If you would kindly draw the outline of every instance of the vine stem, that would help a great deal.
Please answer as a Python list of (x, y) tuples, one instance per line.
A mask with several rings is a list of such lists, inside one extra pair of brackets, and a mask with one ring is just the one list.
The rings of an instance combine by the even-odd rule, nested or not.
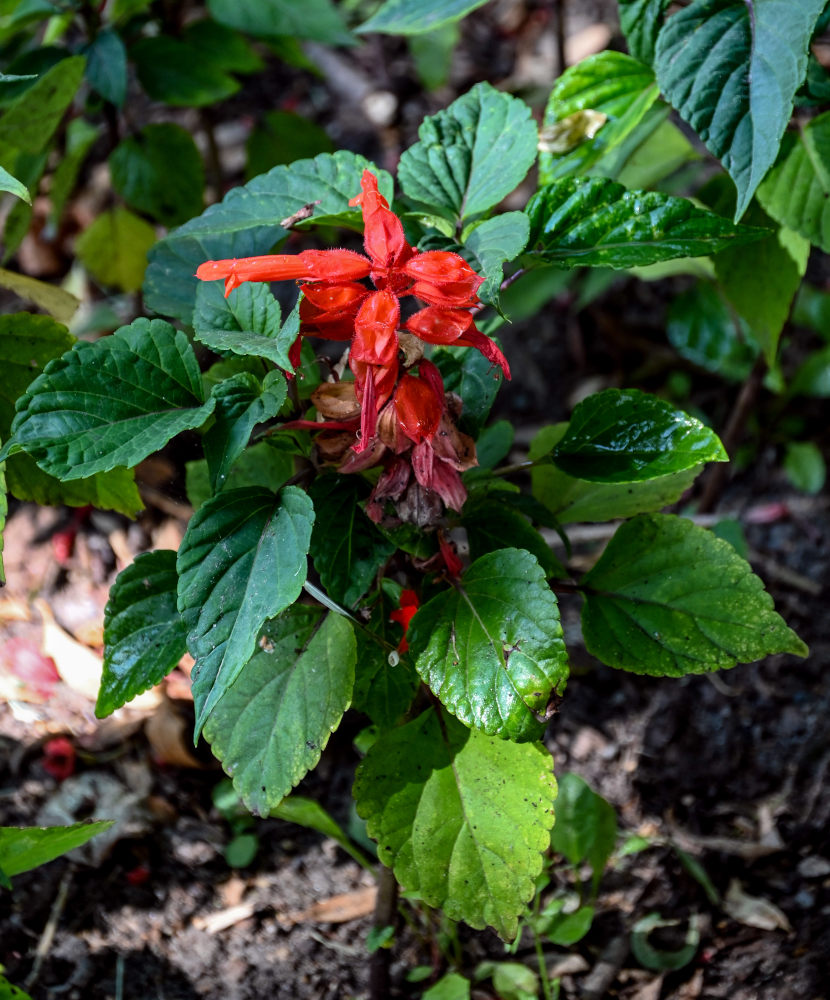
[[(373, 923), (375, 930), (380, 931), (387, 926), (396, 926), (397, 920), (398, 884), (391, 869), (381, 864), (378, 876), (378, 884)], [(369, 972), (369, 1000), (387, 1000), (390, 992), (390, 972), (391, 952), (390, 948), (380, 947), (371, 954)]]

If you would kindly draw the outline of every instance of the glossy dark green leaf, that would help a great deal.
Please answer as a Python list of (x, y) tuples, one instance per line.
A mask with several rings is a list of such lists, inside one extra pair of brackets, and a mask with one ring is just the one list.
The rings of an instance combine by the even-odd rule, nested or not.
[(213, 401), (203, 402), (201, 381), (195, 355), (185, 335), (161, 320), (140, 319), (95, 343), (79, 342), (61, 358), (51, 361), (18, 402), (18, 411), (12, 426), (13, 440), (34, 458), (43, 470), (62, 479), (75, 480), (121, 466), (133, 467), (181, 431), (203, 425), (213, 408)]
[(285, 324), (281, 327), (281, 310), (267, 283), (257, 282), (244, 282), (225, 299), (222, 281), (198, 283), (193, 320), (195, 338), (215, 351), (227, 351), (244, 356), (264, 357), (285, 370), (291, 370), (288, 353), (299, 332), (299, 317), (296, 311), (287, 318)]
[(570, 475), (585, 480), (603, 483), (634, 483), (688, 470), (708, 461), (728, 461), (728, 457), (717, 435), (699, 421), (662, 400), (638, 390), (608, 389), (589, 397), (576, 406), (566, 433), (552, 453), (556, 465)]
[(461, 397), (463, 405), (461, 426), (464, 431), (476, 436), (488, 416), (503, 379), (502, 370), (494, 367), (477, 349), (449, 347), (436, 350), (433, 355), (433, 360), (442, 372), (446, 390), (455, 393)]
[(569, 861), (575, 867), (587, 860), (593, 871), (593, 880), (595, 889), (614, 848), (617, 834), (617, 818), (613, 807), (601, 796), (592, 790), (582, 778), (572, 773), (565, 773), (559, 780), (559, 789), (557, 805), (557, 823), (552, 836), (552, 847)]
[(457, 587), (437, 595), (417, 612), (406, 634), (420, 676), (447, 708), (465, 724), (499, 737), (520, 741), (538, 739), (543, 732), (550, 699), (564, 689), (568, 667), (557, 602), (536, 559), (527, 550), (502, 549), (479, 558), (465, 573)]
[(250, 35), (266, 38), (289, 36), (331, 44), (350, 44), (353, 40), (349, 33), (341, 12), (331, 0), (306, 0), (299, 6), (295, 0), (208, 0), (208, 8), (214, 20)]
[(74, 98), (83, 77), (85, 61), (80, 55), (63, 59), (48, 70), (9, 106), (0, 119), (0, 149), (12, 148), (32, 153), (41, 152), (47, 147), (61, 119)]
[(618, 183), (602, 178), (564, 178), (542, 188), (531, 198), (526, 209), (531, 221), (530, 251), (533, 259), (565, 267), (592, 266), (627, 268), (646, 265), (679, 257), (707, 256), (733, 245), (743, 244), (764, 237), (767, 231), (734, 224), (714, 213), (698, 207), (689, 200), (654, 192), (628, 191)]
[(483, 469), (494, 468), (507, 457), (513, 445), (515, 434), (513, 426), (508, 420), (498, 420), (483, 430), (476, 441), (476, 451), (479, 467)]
[(195, 46), (164, 34), (140, 39), (129, 51), (141, 83), (150, 98), (168, 105), (201, 107), (221, 101), (240, 90), (240, 83), (221, 66), (221, 62), (212, 61)]
[(98, 33), (93, 42), (85, 49), (86, 65), (85, 76), (93, 90), (106, 100), (120, 108), (124, 105), (127, 89), (127, 53), (119, 33), (111, 28), (105, 28)]
[(226, 487), (231, 468), (247, 446), (253, 429), (258, 424), (275, 417), (285, 401), (287, 394), (285, 379), (280, 372), (272, 371), (267, 374), (261, 383), (250, 374), (242, 373), (222, 382), (213, 389), (212, 396), (215, 402), (214, 421), (203, 437), (203, 446), (210, 474), (212, 491), (216, 492)]
[(398, 35), (412, 35), (428, 32), (464, 17), (471, 12), (484, 5), (487, 0), (385, 0), (366, 22), (356, 30), (360, 33), (377, 32)]
[(656, 39), (662, 23), (664, 13), (671, 0), (618, 0), (620, 23), (631, 55), (649, 66), (653, 62)]
[(759, 347), (746, 323), (734, 314), (711, 282), (697, 282), (691, 289), (678, 295), (669, 306), (666, 328), (668, 339), (681, 356), (697, 365), (726, 379), (741, 381), (747, 377), (759, 353)]
[(536, 157), (537, 128), (525, 103), (482, 82), (445, 109), (425, 119), (419, 129), (419, 141), (401, 154), (398, 175), (402, 189), (408, 197), (450, 220), (471, 220), (496, 205), (521, 183)]
[(465, 505), (462, 522), (467, 530), (471, 557), (473, 561), (490, 552), (509, 547), (526, 550), (536, 558), (543, 570), (546, 577), (567, 577), (567, 572), (538, 531), (518, 511), (507, 508), (496, 499)]
[(404, 889), (416, 893), (428, 906), (441, 907), (446, 915), (480, 929), (490, 923), (505, 940), (515, 936), (520, 913), (535, 891), (534, 881), (542, 867), (542, 853), (548, 848), (556, 787), (548, 753), (538, 744), (516, 744), (467, 729), (455, 720), (430, 709), (405, 726), (391, 730), (374, 744), (357, 770), (354, 791), (358, 812), (367, 822), (368, 833), (377, 840), (379, 859), (392, 869)]
[(695, 0), (687, 7), (667, 19), (656, 41), (655, 68), (662, 93), (700, 136), (710, 151), (720, 159), (739, 189), (735, 218), (742, 217), (755, 191), (776, 158), (779, 145), (792, 113), (795, 95), (806, 74), (808, 46), (814, 27), (826, 0), (753, 0)]
[(395, 546), (386, 539), (369, 519), (358, 504), (367, 495), (359, 480), (352, 476), (331, 475), (319, 477), (309, 491), (317, 514), (312, 534), (310, 554), (325, 591), (334, 601), (351, 608), (371, 587), (380, 568), (395, 551)]
[(343, 616), (297, 605), (266, 624), (258, 640), (258, 650), (243, 666), (235, 682), (224, 692), (205, 725), (205, 735), (246, 806), (256, 814), (269, 815), (317, 761), (349, 705), (354, 680), (355, 642), (351, 624)]
[(94, 836), (110, 828), (113, 824), (113, 820), (77, 823), (69, 826), (39, 827), (0, 827), (0, 867), (7, 876), (14, 876), (44, 864), (84, 844)]
[(642, 515), (622, 525), (593, 569), (581, 580), (580, 587), (585, 589), (585, 603), (581, 619), (587, 650), (607, 664), (636, 673), (675, 677), (732, 667), (739, 662), (750, 662), (777, 652), (807, 656), (807, 647), (773, 609), (773, 603), (761, 581), (728, 542), (684, 519), (667, 515)]
[(185, 625), (177, 609), (177, 590), (176, 553), (168, 549), (139, 554), (133, 563), (119, 574), (111, 590), (104, 617), (104, 659), (102, 680), (95, 709), (97, 718), (105, 717), (163, 679), (176, 665), (187, 650)]
[(178, 606), (188, 631), (188, 647), (196, 662), (193, 672), (193, 691), (197, 714), (196, 734), (254, 653), (257, 636), (264, 623), (296, 601), (306, 577), (308, 551), (314, 515), (311, 501), (303, 491), (290, 485), (277, 494), (257, 487), (224, 491), (205, 504), (191, 519), (178, 554), (179, 592)]
[(391, 202), (392, 178), (362, 157), (345, 150), (275, 168), (245, 185), (231, 190), (223, 200), (158, 242), (151, 252), (144, 288), (145, 302), (149, 309), (190, 323), (198, 281), (195, 277), (196, 268), (204, 261), (267, 254), (287, 233), (280, 223), (307, 205), (314, 204), (314, 216), (336, 216), (348, 219), (351, 227), (362, 233), (362, 221), (359, 208), (349, 208), (348, 201), (360, 193), (361, 174), (367, 167), (378, 175), (381, 193)]
[(201, 157), (191, 135), (178, 125), (171, 123), (148, 124), (137, 134), (122, 141), (109, 158), (113, 187), (131, 207), (151, 217), (166, 226), (178, 225), (201, 212), (204, 206), (204, 192), (205, 176)]

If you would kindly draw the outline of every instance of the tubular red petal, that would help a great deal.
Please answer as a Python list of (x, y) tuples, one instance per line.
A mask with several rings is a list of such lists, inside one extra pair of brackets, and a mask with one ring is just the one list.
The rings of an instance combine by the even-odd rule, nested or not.
[(381, 269), (395, 267), (403, 260), (411, 256), (413, 250), (406, 241), (402, 224), (399, 218), (388, 208), (379, 207), (367, 217), (364, 209), (364, 244), (366, 252), (371, 259), (375, 268)]
[(394, 398), (394, 404), (399, 426), (405, 435), (416, 444), (432, 437), (438, 429), (443, 411), (443, 395), (439, 396), (428, 379), (415, 377), (406, 373), (399, 383)]
[(445, 391), (443, 380), (440, 371), (434, 363), (426, 359), (422, 359), (419, 363), (419, 373), (422, 379), (428, 382), (440, 403), (442, 414), (444, 410)]
[(304, 297), (300, 304), (300, 317), (304, 334), (316, 335), (332, 340), (349, 340), (354, 332), (354, 320), (361, 302), (369, 293), (365, 286), (355, 283), (345, 283), (340, 285), (307, 284), (303, 286)]
[(470, 313), (460, 309), (456, 310), (443, 309), (436, 306), (429, 306), (412, 315), (405, 325), (406, 329), (427, 343), (440, 344), (454, 344), (458, 339), (472, 324), (472, 317)]
[(468, 297), (474, 297), (477, 290), (484, 281), (459, 254), (447, 251), (426, 251), (412, 258), (404, 268), (404, 272), (416, 281), (444, 290), (453, 297), (458, 297), (465, 290)]
[(265, 281), (292, 280), (347, 282), (354, 281), (368, 276), (371, 269), (370, 260), (353, 251), (337, 249), (322, 251), (309, 250), (296, 255), (272, 255), (204, 262), (197, 269), (196, 276), (201, 280), (214, 280), (223, 278), (234, 287), (245, 281)]
[(440, 286), (424, 281), (417, 281), (407, 289), (406, 294), (412, 295), (432, 305), (451, 310), (470, 308), (479, 304), (479, 300), (475, 291), (470, 291), (469, 287), (462, 283), (445, 283)]
[(354, 282), (369, 276), (371, 269), (371, 263), (366, 257), (353, 251), (342, 249), (333, 249), (329, 250), (306, 250), (295, 256), (301, 259), (306, 270), (305, 279), (312, 281), (321, 281), (342, 283), (347, 282)]
[(397, 329), (400, 317), (400, 307), (397, 297), (388, 292), (380, 291), (370, 294), (362, 303), (355, 319), (355, 332), (349, 358), (370, 364), (388, 366), (396, 359), (398, 346)]

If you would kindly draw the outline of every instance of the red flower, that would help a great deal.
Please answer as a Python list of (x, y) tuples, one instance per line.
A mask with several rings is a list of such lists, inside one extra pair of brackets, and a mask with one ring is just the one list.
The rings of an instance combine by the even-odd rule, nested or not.
[(406, 633), (410, 623), (419, 608), (419, 603), (418, 598), (415, 592), (411, 590), (406, 589), (401, 592), (399, 603), (399, 608), (392, 611), (389, 616), (391, 620), (401, 625), (403, 629), (404, 634), (399, 643), (398, 648), (398, 652), (403, 653), (407, 652), (409, 647), (406, 638)]
[(44, 755), (42, 765), (45, 771), (55, 778), (58, 782), (62, 782), (73, 774), (75, 770), (75, 762), (76, 754), (74, 745), (66, 737), (55, 737), (45, 743), (43, 749)]

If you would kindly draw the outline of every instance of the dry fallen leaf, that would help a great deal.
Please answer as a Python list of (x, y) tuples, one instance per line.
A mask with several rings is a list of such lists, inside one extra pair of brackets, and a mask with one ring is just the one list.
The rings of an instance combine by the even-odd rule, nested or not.
[(292, 924), (306, 922), (333, 923), (343, 923), (369, 915), (374, 911), (377, 889), (374, 885), (349, 893), (337, 895), (320, 901), (301, 911), (293, 911), (286, 914), (277, 914), (278, 922), (285, 924)]
[(786, 915), (776, 906), (764, 898), (752, 896), (744, 892), (743, 888), (737, 879), (733, 879), (730, 883), (723, 902), (725, 912), (735, 920), (745, 925), (765, 930), (773, 930), (780, 929), (790, 932), (792, 928)]

